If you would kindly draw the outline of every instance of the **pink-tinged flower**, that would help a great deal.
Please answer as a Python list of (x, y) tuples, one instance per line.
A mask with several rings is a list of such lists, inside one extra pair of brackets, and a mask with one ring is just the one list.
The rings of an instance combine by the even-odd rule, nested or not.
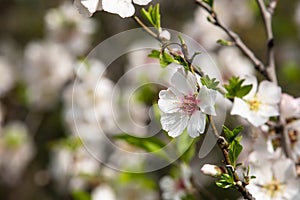
[(295, 165), (290, 159), (284, 158), (273, 160), (266, 160), (262, 162), (261, 166), (257, 166), (254, 162), (254, 165), (250, 165), (250, 173), (257, 178), (251, 180), (249, 185), (246, 186), (250, 193), (258, 200), (262, 199), (267, 200), (290, 200), (299, 198), (299, 188), (300, 180), (297, 176), (296, 172)]
[(123, 18), (130, 17), (134, 15), (135, 11), (134, 4), (133, 6), (132, 2), (138, 5), (146, 5), (153, 0), (75, 0), (74, 2), (75, 6), (79, 9), (79, 12), (85, 15), (91, 16), (92, 14), (98, 10), (103, 10), (110, 13), (117, 14), (121, 17)]
[(182, 164), (181, 167), (181, 175), (178, 179), (174, 179), (174, 178), (169, 176), (165, 176), (160, 180), (159, 184), (162, 191), (162, 199), (165, 200), (180, 200), (188, 194), (189, 194), (189, 192), (193, 190), (193, 187), (191, 181), (192, 173), (190, 168), (186, 165)]
[(239, 115), (245, 118), (252, 124), (257, 127), (262, 125), (268, 121), (269, 117), (274, 116), (279, 116), (279, 107), (278, 105), (280, 101), (281, 95), (281, 88), (277, 86), (273, 83), (268, 81), (262, 81), (259, 86), (257, 91), (257, 79), (253, 76), (247, 76), (244, 84), (252, 84), (252, 90), (247, 95), (242, 98), (235, 97), (233, 105), (231, 112), (232, 115)]
[(293, 96), (283, 93), (281, 99), (280, 108), (282, 117), (286, 119), (296, 117), (300, 117), (300, 98), (294, 98)]
[(201, 86), (199, 93), (197, 90), (197, 81), (195, 76), (190, 72), (188, 72), (183, 69), (178, 69), (170, 80), (173, 86), (165, 90), (160, 91), (158, 103), (159, 107), (162, 112), (161, 119), (162, 128), (168, 132), (169, 136), (174, 137), (180, 136), (187, 126), (187, 131), (190, 136), (194, 138), (198, 136), (205, 131), (206, 118), (206, 114), (211, 115), (216, 115), (214, 105), (216, 100), (217, 92), (214, 90), (209, 89), (205, 86)]

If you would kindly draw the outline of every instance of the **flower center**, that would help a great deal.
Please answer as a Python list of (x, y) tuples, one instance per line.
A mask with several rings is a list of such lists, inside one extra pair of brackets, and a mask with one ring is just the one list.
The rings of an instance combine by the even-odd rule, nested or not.
[(199, 100), (196, 97), (196, 95), (185, 95), (181, 103), (180, 107), (186, 114), (191, 115), (195, 112), (194, 111), (198, 109)]
[(273, 178), (273, 180), (263, 186), (263, 188), (267, 190), (268, 193), (272, 198), (277, 196), (278, 193), (282, 193), (283, 192), (284, 184), (279, 181), (275, 178)]
[(248, 101), (249, 107), (250, 105), (250, 110), (253, 111), (258, 111), (261, 104), (261, 101), (259, 100), (255, 97), (254, 99)]

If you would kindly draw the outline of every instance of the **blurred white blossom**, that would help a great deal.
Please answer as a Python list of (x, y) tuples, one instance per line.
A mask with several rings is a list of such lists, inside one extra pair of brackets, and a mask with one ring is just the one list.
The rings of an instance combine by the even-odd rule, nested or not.
[(115, 200), (117, 199), (115, 193), (112, 188), (108, 185), (101, 185), (97, 186), (92, 192), (91, 195), (91, 200)]
[(182, 164), (180, 169), (181, 169), (179, 178), (175, 179), (173, 177), (167, 176), (162, 177), (162, 178), (159, 183), (160, 187), (162, 191), (162, 196), (163, 200), (180, 200), (187, 195), (188, 195), (191, 190), (193, 190), (192, 183), (191, 184), (192, 173), (191, 169), (186, 165)]
[(0, 57), (0, 78), (1, 82), (0, 87), (0, 96), (2, 96), (7, 92), (13, 87), (16, 80), (15, 73), (13, 69), (13, 67), (5, 57)]
[(0, 169), (1, 167), (0, 175), (2, 180), (11, 185), (14, 184), (20, 180), (22, 174), (28, 164), (34, 155), (34, 148), (31, 136), (29, 134), (26, 125), (21, 122), (12, 122), (3, 127), (3, 128), (0, 132)]
[(255, 165), (250, 165), (250, 174), (256, 177), (250, 181), (250, 184), (246, 186), (249, 191), (256, 199), (275, 200), (280, 200), (284, 199), (289, 200), (296, 199), (300, 196), (299, 192), (299, 188), (300, 180), (297, 176), (295, 166), (293, 162), (289, 159), (285, 158), (279, 158), (275, 160), (264, 160), (259, 167), (256, 163), (252, 163)]
[(300, 117), (300, 98), (295, 98), (289, 94), (283, 93), (281, 97), (281, 101), (280, 106), (281, 116), (285, 119), (287, 119), (295, 117)]
[(76, 55), (79, 55), (86, 52), (90, 45), (91, 41), (91, 36), (95, 33), (96, 29), (96, 24), (94, 20), (90, 18), (86, 18), (79, 14), (74, 8), (71, 3), (64, 2), (60, 7), (49, 10), (45, 16), (46, 29), (47, 37), (46, 39), (51, 40), (48, 42), (56, 42), (62, 44), (71, 52)]
[(53, 107), (59, 98), (61, 90), (64, 85), (69, 79), (73, 74), (73, 65), (74, 63), (72, 58), (68, 51), (61, 45), (53, 43), (45, 42), (30, 42), (26, 47), (24, 55), (25, 62), (23, 68), (24, 76), (24, 80), (26, 84), (27, 88), (27, 93), (29, 102), (32, 108), (43, 109), (48, 109)]

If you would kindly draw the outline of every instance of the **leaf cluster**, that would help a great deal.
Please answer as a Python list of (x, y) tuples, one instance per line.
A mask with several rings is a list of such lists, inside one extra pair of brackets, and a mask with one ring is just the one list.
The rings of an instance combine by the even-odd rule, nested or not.
[(161, 28), (161, 17), (160, 13), (159, 4), (154, 5), (156, 6), (149, 5), (151, 6), (147, 10), (143, 8), (141, 9), (141, 13), (143, 17), (151, 23), (156, 29), (160, 30)]
[(202, 77), (201, 78), (201, 83), (207, 87), (209, 89), (218, 90), (218, 87), (219, 81), (216, 80), (216, 78), (211, 78), (207, 75), (206, 75)]
[(224, 86), (227, 92), (226, 95), (227, 98), (232, 98), (237, 97), (241, 98), (248, 94), (251, 90), (252, 89), (252, 85), (251, 84), (245, 85), (241, 85), (244, 83), (245, 79), (241, 79), (238, 77), (233, 77), (229, 79), (229, 84), (225, 85)]

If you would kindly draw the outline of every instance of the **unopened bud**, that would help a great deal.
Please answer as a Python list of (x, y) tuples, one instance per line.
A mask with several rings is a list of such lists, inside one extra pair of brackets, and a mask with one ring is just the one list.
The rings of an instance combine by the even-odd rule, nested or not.
[(159, 37), (161, 39), (167, 41), (171, 39), (171, 35), (169, 31), (165, 30), (164, 30), (160, 32)]
[(212, 176), (213, 177), (217, 177), (221, 176), (223, 172), (222, 168), (219, 167), (219, 166), (208, 164), (204, 164), (202, 168), (201, 167), (201, 172), (206, 175)]

